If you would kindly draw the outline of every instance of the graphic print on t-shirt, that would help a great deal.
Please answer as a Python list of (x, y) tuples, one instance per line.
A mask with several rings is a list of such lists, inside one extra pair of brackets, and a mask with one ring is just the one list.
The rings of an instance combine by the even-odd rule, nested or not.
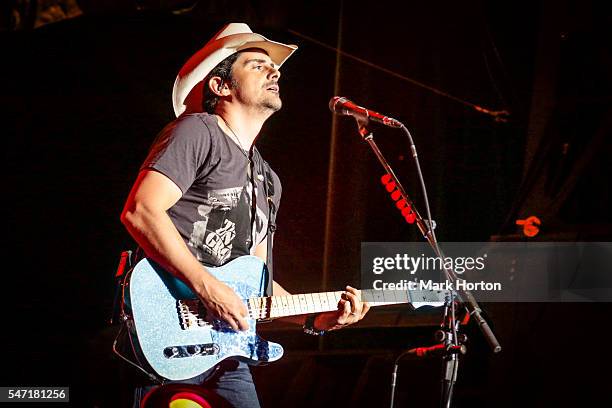
[(221, 262), (225, 261), (230, 256), (232, 248), (232, 242), (236, 235), (236, 227), (235, 223), (227, 219), (225, 219), (222, 227), (207, 234), (204, 247), (209, 250), (211, 254)]
[(236, 236), (236, 221), (227, 217), (241, 202), (243, 187), (225, 189), (209, 191), (204, 203), (198, 206), (198, 213), (202, 218), (194, 223), (188, 244), (195, 249), (196, 255), (200, 261), (211, 260), (217, 265), (223, 264), (231, 256), (233, 245), (233, 241)]

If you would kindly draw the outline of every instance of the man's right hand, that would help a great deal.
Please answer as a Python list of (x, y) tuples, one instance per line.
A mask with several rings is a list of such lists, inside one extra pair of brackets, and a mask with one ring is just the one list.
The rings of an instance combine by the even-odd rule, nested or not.
[(248, 317), (248, 312), (245, 304), (230, 287), (221, 281), (215, 280), (216, 281), (206, 283), (197, 291), (208, 312), (215, 318), (220, 319), (226, 322), (236, 331), (246, 331), (250, 327), (245, 317)]

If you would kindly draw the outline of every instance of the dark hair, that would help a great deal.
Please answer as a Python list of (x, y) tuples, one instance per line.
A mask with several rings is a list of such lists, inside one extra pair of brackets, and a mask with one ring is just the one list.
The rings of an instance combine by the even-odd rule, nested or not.
[(206, 113), (213, 114), (219, 101), (220, 97), (211, 91), (208, 84), (211, 78), (217, 76), (221, 78), (222, 82), (227, 83), (232, 89), (237, 85), (233, 78), (232, 73), (232, 68), (234, 63), (238, 57), (239, 53), (234, 53), (223, 60), (207, 75), (203, 81), (203, 99), (202, 104)]

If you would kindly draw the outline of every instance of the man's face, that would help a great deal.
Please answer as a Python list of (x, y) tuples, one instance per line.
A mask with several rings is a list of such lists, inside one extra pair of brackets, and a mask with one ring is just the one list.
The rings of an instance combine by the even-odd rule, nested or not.
[(280, 97), (278, 81), (280, 74), (277, 66), (273, 63), (268, 55), (263, 50), (252, 49), (240, 52), (232, 68), (232, 75), (235, 85), (232, 90), (234, 97), (243, 104), (252, 106), (263, 111), (270, 111), (274, 112), (280, 109), (282, 105)]

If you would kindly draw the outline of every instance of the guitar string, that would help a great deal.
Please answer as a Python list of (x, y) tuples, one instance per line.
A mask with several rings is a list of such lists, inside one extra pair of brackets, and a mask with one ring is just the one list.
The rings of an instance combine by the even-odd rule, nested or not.
[[(302, 294), (294, 294), (296, 295), (281, 296), (277, 296), (278, 303), (269, 307), (267, 305), (269, 297), (258, 297), (249, 299), (247, 303), (247, 310), (250, 318), (263, 318), (268, 317), (267, 312), (271, 312), (276, 309), (284, 309), (290, 311), (291, 313), (299, 311), (313, 309), (312, 312), (315, 313), (325, 311), (332, 311), (335, 309), (329, 309), (328, 306), (330, 302), (323, 300), (310, 302), (306, 300), (308, 304), (302, 305), (299, 298)], [(394, 299), (384, 303), (403, 303), (408, 301), (408, 299), (400, 299), (402, 300)], [(294, 301), (287, 300), (284, 304), (280, 298), (292, 298)], [(342, 297), (337, 296), (338, 300), (334, 299), (333, 304)], [(338, 291), (339, 292), (323, 292), (326, 293), (343, 293)], [(261, 306), (257, 305), (257, 303), (262, 303), (265, 305)], [(196, 317), (200, 316), (196, 313), (192, 313)], [(256, 304), (252, 306), (252, 301), (256, 302)], [(373, 303), (379, 303), (374, 301)]]

